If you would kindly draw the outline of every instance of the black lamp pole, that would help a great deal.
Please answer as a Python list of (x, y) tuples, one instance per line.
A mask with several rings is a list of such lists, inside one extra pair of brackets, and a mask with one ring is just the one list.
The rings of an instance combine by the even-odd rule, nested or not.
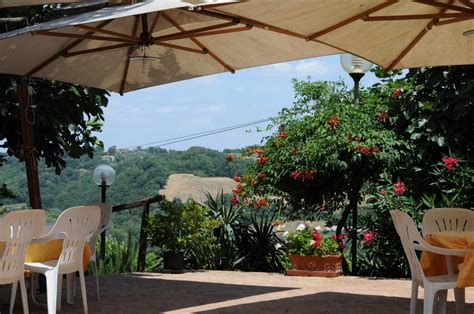
[(359, 83), (361, 79), (365, 74), (366, 73), (349, 73), (349, 74), (352, 78), (354, 82), (354, 89), (353, 87), (354, 93), (354, 104), (357, 105), (359, 104)]
[[(106, 239), (106, 231), (104, 230), (101, 234), (101, 240), (100, 245), (101, 243), (100, 252), (100, 257), (104, 262), (105, 260), (105, 253), (106, 247), (105, 249)], [(102, 203), (106, 203), (106, 191), (107, 187), (106, 182), (105, 180), (102, 180), (101, 187), (101, 201)]]

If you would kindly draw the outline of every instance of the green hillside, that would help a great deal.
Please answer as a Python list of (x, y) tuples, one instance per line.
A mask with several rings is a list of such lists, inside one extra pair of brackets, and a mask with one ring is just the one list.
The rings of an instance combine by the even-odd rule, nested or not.
[[(168, 175), (176, 173), (188, 173), (204, 177), (230, 177), (240, 174), (245, 168), (249, 160), (236, 160), (230, 163), (226, 162), (225, 155), (231, 151), (227, 150), (222, 152), (200, 147), (192, 147), (185, 151), (177, 151), (158, 148), (151, 148), (132, 151), (108, 150), (113, 154), (97, 151), (93, 160), (85, 156), (79, 159), (66, 158), (67, 166), (60, 175), (56, 175), (53, 168), (48, 168), (40, 162), (39, 173), (43, 208), (48, 211), (48, 217), (51, 222), (60, 212), (68, 207), (100, 201), (100, 188), (95, 185), (92, 179), (92, 172), (95, 167), (103, 163), (108, 164), (114, 168), (117, 174), (114, 184), (107, 189), (107, 200), (115, 205), (153, 196), (165, 185)], [(0, 169), (0, 182), (6, 183), (9, 189), (17, 196), (13, 199), (4, 199), (0, 200), (6, 208), (13, 207), (17, 208), (19, 204), (28, 202), (26, 179), (24, 164), (11, 157), (6, 157), (5, 163)], [(114, 227), (109, 231), (118, 238), (125, 238), (130, 230), (134, 238), (138, 235), (138, 231), (140, 219), (140, 208), (113, 214)]]

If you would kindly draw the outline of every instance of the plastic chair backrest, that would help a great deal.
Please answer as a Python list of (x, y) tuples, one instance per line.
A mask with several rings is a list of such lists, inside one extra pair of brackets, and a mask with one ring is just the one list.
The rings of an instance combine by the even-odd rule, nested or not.
[(0, 218), (0, 238), (1, 243), (0, 256), (0, 282), (8, 283), (22, 275), (24, 268), (24, 263), (26, 251), (34, 236), (37, 236), (45, 222), (45, 212), (42, 210), (21, 210), (10, 212)]
[(404, 250), (409, 263), (412, 279), (417, 281), (418, 283), (423, 284), (425, 277), (415, 249), (415, 244), (420, 244), (425, 243), (424, 239), (421, 236), (415, 224), (409, 215), (401, 211), (397, 210), (391, 210), (390, 213), (394, 223), (396, 229), (401, 241)]
[(99, 226), (98, 228), (90, 238), (89, 242), (91, 246), (93, 254), (95, 253), (95, 248), (97, 239), (100, 234), (107, 228), (111, 221), (112, 215), (112, 205), (109, 203), (99, 203), (95, 204), (90, 204), (93, 206), (97, 206), (99, 207), (101, 212), (101, 216)]
[(67, 268), (82, 265), (84, 246), (89, 237), (97, 230), (100, 219), (100, 208), (97, 206), (80, 206), (70, 208), (61, 213), (56, 222), (51, 232), (58, 233), (63, 232), (66, 236), (64, 240), (61, 254), (58, 261), (60, 268)]
[(424, 214), (422, 222), (422, 231), (423, 235), (429, 234), (435, 232), (441, 232), (458, 231), (462, 232), (467, 231), (474, 231), (474, 212), (468, 209), (462, 208), (431, 208)]

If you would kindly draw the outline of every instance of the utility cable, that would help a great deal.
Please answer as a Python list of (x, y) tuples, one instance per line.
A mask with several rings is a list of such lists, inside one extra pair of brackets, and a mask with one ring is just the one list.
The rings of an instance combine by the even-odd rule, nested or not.
[(271, 121), (271, 118), (263, 119), (245, 123), (239, 124), (217, 129), (206, 131), (201, 132), (188, 135), (171, 138), (163, 140), (147, 143), (140, 145), (136, 145), (128, 147), (121, 149), (129, 149), (138, 147), (155, 145), (159, 146), (163, 146), (177, 143), (199, 138), (216, 134), (230, 131), (241, 128), (259, 124)]

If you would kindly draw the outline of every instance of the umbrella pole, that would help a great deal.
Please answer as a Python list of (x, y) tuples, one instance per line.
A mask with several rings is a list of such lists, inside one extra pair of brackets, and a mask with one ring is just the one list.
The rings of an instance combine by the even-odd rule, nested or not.
[(17, 79), (17, 94), (19, 105), (19, 120), (22, 137), (23, 151), (23, 157), (25, 164), (27, 179), (29, 199), (31, 208), (38, 209), (42, 208), (41, 202), (39, 181), (36, 154), (36, 150), (34, 146), (34, 140), (32, 126), (32, 113), (29, 104), (28, 77), (22, 76)]

